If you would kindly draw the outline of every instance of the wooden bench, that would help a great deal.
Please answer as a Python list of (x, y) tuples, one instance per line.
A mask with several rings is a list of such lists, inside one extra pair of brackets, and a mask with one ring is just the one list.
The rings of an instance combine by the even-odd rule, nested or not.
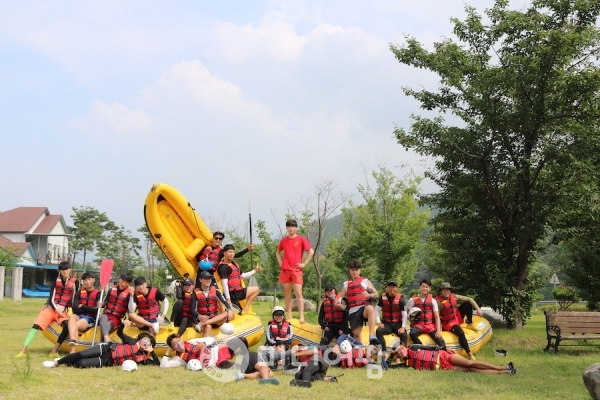
[[(593, 340), (600, 340), (600, 312), (580, 312), (558, 311), (545, 311), (547, 339), (548, 343), (544, 351), (548, 351), (550, 348), (554, 348), (556, 354), (558, 352), (558, 348), (562, 341), (569, 340), (580, 340), (584, 341)], [(572, 344), (576, 347), (584, 344)]]

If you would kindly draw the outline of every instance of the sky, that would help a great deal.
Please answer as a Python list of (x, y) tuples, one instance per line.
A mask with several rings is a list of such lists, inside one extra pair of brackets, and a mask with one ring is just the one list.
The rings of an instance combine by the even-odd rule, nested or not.
[[(92, 206), (132, 232), (144, 224), (143, 203), (154, 181), (168, 184), (181, 192), (213, 230), (245, 225), (250, 205), (253, 221), (265, 220), (272, 231), (278, 230), (290, 205), (314, 194), (316, 185), (325, 180), (336, 181), (338, 188), (360, 202), (356, 187), (373, 171), (384, 165), (401, 178), (412, 172), (421, 176), (432, 162), (398, 145), (393, 135), (394, 127), (410, 128), (410, 114), (423, 114), (415, 100), (404, 95), (401, 87), (436, 89), (438, 80), (434, 74), (399, 64), (389, 49), (390, 43), (402, 45), (406, 34), (429, 46), (452, 35), (451, 17), (463, 18), (465, 2), (441, 0), (399, 1), (386, 0), (274, 1), (0, 1), (0, 159), (2, 163), (0, 212), (21, 206), (46, 206), (52, 214), (62, 214), (69, 225), (73, 207)], [(480, 11), (492, 6), (493, 0), (469, 0)], [(436, 190), (431, 181), (422, 183), (423, 192)], [(514, 0), (510, 5), (521, 9), (525, 0)]]

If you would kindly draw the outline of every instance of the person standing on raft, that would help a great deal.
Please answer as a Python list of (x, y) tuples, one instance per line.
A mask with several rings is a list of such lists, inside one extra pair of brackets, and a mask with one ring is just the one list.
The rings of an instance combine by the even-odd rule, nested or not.
[[(314, 250), (306, 238), (297, 234), (298, 224), (296, 220), (290, 219), (286, 223), (287, 236), (281, 239), (276, 252), (276, 257), (281, 268), (279, 280), (284, 289), (285, 305), (287, 313), (287, 319), (293, 318), (292, 311), (292, 301), (291, 297), (293, 284), (299, 315), (299, 321), (301, 324), (305, 323), (304, 312), (304, 304), (302, 292), (303, 284), (303, 271), (305, 267), (311, 260), (314, 254)], [(307, 253), (307, 257), (303, 260), (304, 253)]]

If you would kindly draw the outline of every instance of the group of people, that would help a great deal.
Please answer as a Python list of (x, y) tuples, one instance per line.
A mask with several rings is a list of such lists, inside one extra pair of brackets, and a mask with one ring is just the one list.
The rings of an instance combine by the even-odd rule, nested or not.
[[(292, 316), (292, 288), (296, 296), (300, 323), (305, 323), (302, 296), (303, 270), (315, 254), (307, 239), (297, 234), (298, 223), (290, 219), (286, 223), (287, 235), (279, 244), (276, 254), (281, 269), (279, 279), (284, 289), (286, 307), (276, 306), (267, 327), (265, 344), (255, 352), (250, 352), (245, 338), (240, 337), (219, 345), (210, 337), (212, 329), (232, 320), (235, 313), (250, 313), (250, 306), (258, 295), (258, 287), (245, 287), (241, 282), (262, 270), (260, 265), (248, 272), (243, 272), (235, 259), (254, 249), (252, 245), (237, 253), (233, 245), (221, 245), (225, 236), (222, 232), (214, 232), (213, 241), (202, 249), (196, 258), (200, 265), (196, 280), (185, 279), (176, 286), (176, 299), (170, 320), (166, 316), (170, 301), (157, 289), (149, 286), (143, 277), (134, 278), (130, 273), (124, 273), (102, 300), (100, 291), (94, 288), (95, 276), (87, 271), (82, 276), (82, 288), (72, 274), (71, 264), (63, 261), (59, 266), (59, 274), (52, 286), (47, 303), (36, 319), (17, 357), (24, 357), (28, 347), (38, 331), (46, 329), (53, 321), (62, 326), (62, 331), (51, 353), (54, 357), (62, 343), (68, 338), (72, 354), (43, 363), (49, 368), (65, 364), (80, 367), (122, 366), (127, 362), (156, 365), (165, 368), (184, 366), (191, 370), (206, 368), (232, 369), (236, 353), (246, 354), (244, 365), (235, 370), (235, 379), (260, 379), (260, 383), (279, 384), (272, 371), (278, 368), (295, 369), (295, 377), (291, 385), (310, 387), (311, 381), (320, 380), (335, 382), (337, 378), (325, 375), (330, 365), (351, 368), (367, 366), (378, 359), (383, 369), (408, 365), (418, 370), (452, 369), (490, 373), (517, 373), (513, 363), (501, 367), (475, 360), (461, 325), (465, 318), (470, 329), (476, 329), (472, 324), (473, 309), (481, 316), (481, 310), (473, 299), (455, 294), (450, 283), (442, 283), (437, 295), (431, 295), (431, 281), (420, 281), (419, 293), (406, 300), (399, 291), (395, 280), (387, 281), (385, 292), (379, 295), (372, 282), (361, 276), (361, 262), (351, 261), (348, 266), (349, 276), (339, 293), (333, 284), (326, 285), (318, 320), (323, 332), (319, 346), (291, 346), (294, 328), (288, 321)], [(155, 336), (163, 326), (170, 323), (179, 330), (167, 338), (168, 351), (160, 361), (154, 352)], [(97, 325), (101, 329), (101, 343), (80, 352), (75, 352), (80, 333)], [(442, 330), (454, 333), (467, 354), (466, 359), (447, 349), (441, 334)], [(205, 336), (185, 342), (180, 338), (189, 326)], [(126, 324), (134, 324), (141, 330), (148, 330), (133, 338), (122, 333)], [(388, 352), (384, 335), (398, 335), (399, 342)], [(432, 337), (437, 346), (422, 346), (418, 336), (424, 333)], [(363, 345), (360, 340), (363, 325), (368, 325), (369, 343)], [(115, 330), (122, 343), (112, 343), (110, 336)], [(407, 321), (411, 322), (410, 337), (413, 345), (408, 346)], [(223, 294), (216, 284), (215, 273), (219, 273)], [(123, 322), (127, 313), (130, 321)]]

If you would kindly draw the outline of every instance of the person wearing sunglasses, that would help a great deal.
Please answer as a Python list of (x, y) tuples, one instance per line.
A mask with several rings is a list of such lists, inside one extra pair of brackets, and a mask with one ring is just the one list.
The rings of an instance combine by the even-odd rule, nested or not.
[[(225, 238), (225, 233), (218, 231), (213, 232), (213, 236), (211, 244), (207, 244), (201, 251), (196, 258), (198, 262), (203, 261), (207, 261), (213, 264), (209, 271), (212, 275), (215, 272), (219, 262), (220, 261), (219, 254), (223, 247), (223, 242)], [(235, 254), (235, 259), (243, 256), (249, 251), (253, 250), (255, 248), (251, 243), (248, 247), (240, 251)]]

